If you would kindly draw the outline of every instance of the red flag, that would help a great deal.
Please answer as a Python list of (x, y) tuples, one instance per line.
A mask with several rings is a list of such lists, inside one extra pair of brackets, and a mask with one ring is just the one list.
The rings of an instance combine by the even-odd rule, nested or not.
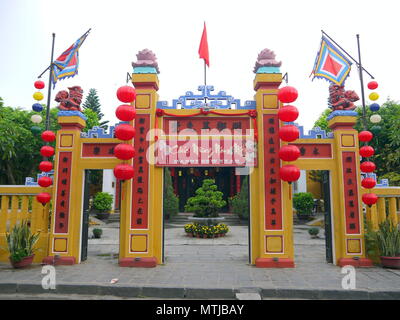
[(208, 67), (209, 67), (209, 54), (208, 47), (207, 36), (206, 25), (204, 21), (204, 27), (203, 31), (199, 48), (198, 53), (199, 53), (199, 57), (204, 60)]

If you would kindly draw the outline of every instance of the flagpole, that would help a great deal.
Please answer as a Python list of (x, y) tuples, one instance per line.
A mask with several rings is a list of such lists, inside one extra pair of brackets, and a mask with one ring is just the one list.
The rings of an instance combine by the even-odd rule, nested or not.
[(357, 39), (358, 50), (359, 62), (358, 61), (359, 69), (359, 75), (361, 86), (362, 103), (363, 113), (363, 117), (362, 115), (363, 120), (363, 124), (364, 130), (367, 130), (366, 114), (365, 99), (364, 89), (363, 78), (362, 69), (363, 71), (361, 60), (361, 54), (360, 45), (359, 34), (356, 35)]
[(50, 126), (50, 110), (51, 90), (51, 81), (53, 62), (54, 49), (55, 39), (55, 33), (52, 33), (52, 45), (51, 56), (51, 60), (49, 68), (49, 72), (48, 91), (47, 103), (46, 114), (46, 121), (45, 125), (46, 131), (49, 130)]

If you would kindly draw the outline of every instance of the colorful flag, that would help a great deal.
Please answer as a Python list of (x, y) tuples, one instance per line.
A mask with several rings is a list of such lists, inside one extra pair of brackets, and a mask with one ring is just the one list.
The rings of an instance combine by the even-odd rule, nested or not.
[(207, 36), (206, 25), (204, 21), (204, 27), (203, 31), (199, 48), (198, 53), (199, 53), (199, 57), (204, 60), (208, 67), (209, 67), (209, 56), (208, 45)]
[(52, 77), (53, 89), (57, 81), (61, 80), (66, 78), (75, 76), (78, 72), (79, 58), (79, 49), (89, 33), (89, 30), (65, 51), (53, 62), (52, 73)]
[(342, 86), (348, 76), (351, 69), (351, 63), (330, 41), (324, 36), (322, 36), (321, 47), (318, 53), (312, 74), (314, 74), (313, 78), (323, 78), (335, 84)]

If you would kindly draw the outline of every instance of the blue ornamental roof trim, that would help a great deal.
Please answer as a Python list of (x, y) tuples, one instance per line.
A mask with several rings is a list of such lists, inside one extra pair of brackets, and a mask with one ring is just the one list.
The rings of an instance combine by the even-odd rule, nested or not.
[(358, 113), (354, 111), (344, 110), (336, 110), (332, 112), (331, 112), (327, 118), (328, 121), (337, 116), (358, 116)]
[(82, 112), (78, 111), (59, 111), (57, 115), (58, 117), (63, 116), (79, 116), (81, 118), (86, 121), (87, 119), (87, 118)]
[[(33, 177), (26, 177), (25, 180), (25, 186), (38, 186), (38, 185), (37, 181), (36, 182)], [(38, 180), (42, 177), (49, 177), (53, 178), (54, 174), (54, 170), (52, 170), (48, 172), (44, 172), (37, 174), (37, 179)]]
[(304, 133), (304, 127), (299, 125), (299, 124), (292, 122), (285, 122), (285, 124), (289, 124), (294, 125), (299, 129), (299, 138), (302, 139), (332, 139), (333, 137), (333, 132), (327, 132), (319, 127), (316, 127), (308, 131), (308, 135)]
[(241, 105), (240, 99), (236, 99), (229, 95), (227, 95), (225, 91), (220, 91), (216, 94), (212, 94), (211, 92), (214, 91), (214, 86), (207, 86), (201, 85), (197, 87), (200, 94), (194, 94), (193, 92), (189, 91), (184, 95), (172, 100), (172, 104), (173, 105), (169, 106), (167, 101), (157, 101), (157, 108), (164, 109), (198, 109), (202, 108), (219, 109), (244, 109), (251, 110), (256, 109), (256, 102), (252, 100), (246, 101), (244, 105)]
[(118, 123), (113, 126), (109, 126), (109, 128), (108, 132), (103, 128), (96, 126), (95, 126), (91, 129), (88, 130), (88, 132), (81, 132), (81, 138), (115, 138), (114, 134), (115, 130), (115, 127), (119, 125), (120, 124), (126, 124), (130, 122), (121, 122), (119, 123)]

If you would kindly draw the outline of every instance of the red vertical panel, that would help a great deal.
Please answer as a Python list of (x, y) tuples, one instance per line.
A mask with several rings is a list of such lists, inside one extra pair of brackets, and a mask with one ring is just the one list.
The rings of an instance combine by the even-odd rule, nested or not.
[(343, 173), (345, 208), (345, 214), (346, 234), (360, 234), (360, 224), (358, 196), (358, 186), (356, 164), (356, 157), (355, 152), (342, 152)]
[(135, 175), (132, 182), (132, 202), (131, 225), (132, 229), (148, 229), (148, 204), (149, 172), (149, 164), (146, 157), (146, 154), (149, 147), (149, 143), (146, 138), (147, 133), (150, 128), (150, 115), (142, 114), (137, 114), (135, 121), (136, 135), (134, 139), (134, 146), (136, 153), (136, 155), (133, 161), (133, 166), (135, 171)]
[(69, 208), (70, 194), (70, 181), (71, 177), (72, 157), (72, 152), (60, 152), (59, 157), (57, 173), (57, 194), (55, 216), (55, 233), (68, 233)]
[(278, 135), (279, 125), (279, 120), (277, 115), (263, 115), (264, 151), (264, 175), (265, 197), (265, 230), (278, 230), (282, 229), (282, 221), (281, 186), (281, 182), (279, 177), (280, 161), (278, 154), (280, 146), (279, 133)]

